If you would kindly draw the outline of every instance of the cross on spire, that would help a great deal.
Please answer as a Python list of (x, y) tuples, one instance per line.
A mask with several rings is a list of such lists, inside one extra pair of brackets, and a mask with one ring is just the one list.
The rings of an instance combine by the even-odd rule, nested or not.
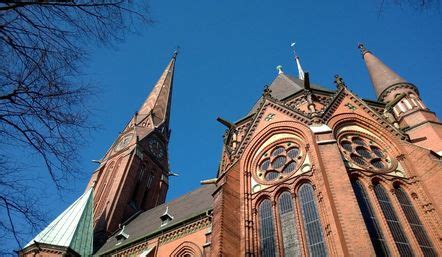
[(297, 66), (298, 71), (298, 75), (299, 79), (304, 80), (304, 72), (300, 63), (300, 59), (296, 52), (295, 47), (296, 42), (295, 44), (295, 42), (291, 44), (292, 49), (293, 47), (293, 52)]

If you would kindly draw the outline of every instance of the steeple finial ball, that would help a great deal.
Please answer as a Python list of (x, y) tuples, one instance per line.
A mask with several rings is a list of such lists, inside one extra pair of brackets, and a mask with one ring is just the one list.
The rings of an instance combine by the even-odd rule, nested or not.
[(277, 71), (278, 69), (278, 74), (282, 74), (283, 73), (282, 66), (283, 65), (278, 65), (276, 68)]
[(360, 43), (358, 45), (359, 50), (360, 49), (362, 57), (364, 57), (365, 54), (369, 52), (365, 47), (364, 44)]

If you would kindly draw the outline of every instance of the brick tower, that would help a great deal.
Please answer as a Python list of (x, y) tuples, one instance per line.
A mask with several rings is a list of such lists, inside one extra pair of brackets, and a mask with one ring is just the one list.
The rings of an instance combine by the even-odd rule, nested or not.
[(394, 118), (400, 128), (410, 137), (410, 141), (418, 145), (434, 151), (442, 156), (442, 125), (434, 113), (425, 106), (420, 98), (418, 88), (401, 77), (389, 68), (361, 44), (359, 46), (366, 65), (379, 102), (387, 103), (388, 109), (386, 113), (391, 112), (394, 116)]
[(168, 185), (169, 168), (167, 148), (170, 134), (169, 125), (171, 102), (172, 88), (176, 57), (177, 53), (175, 53), (152, 91), (138, 111), (131, 119), (100, 162), (100, 166), (93, 174), (88, 185), (88, 188), (94, 184), (94, 208), (95, 244), (100, 245), (109, 235), (125, 224), (132, 216), (161, 204), (165, 201)]

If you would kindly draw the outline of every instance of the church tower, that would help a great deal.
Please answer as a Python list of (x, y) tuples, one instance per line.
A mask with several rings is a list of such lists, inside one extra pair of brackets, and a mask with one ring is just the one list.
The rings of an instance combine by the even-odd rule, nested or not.
[[(437, 153), (441, 140), (437, 133), (439, 124), (435, 116), (423, 106), (416, 87), (397, 75), (369, 52), (363, 49), (364, 57), (378, 97), (378, 101), (362, 99), (351, 91), (340, 76), (335, 76), (336, 89), (331, 90), (310, 82), (309, 73), (303, 72), (297, 54), (295, 58), (299, 74), (297, 78), (284, 73), (281, 66), (277, 66), (278, 74), (246, 116), (237, 122), (219, 121), (227, 127), (221, 160), (215, 184), (210, 256), (260, 256), (265, 257), (292, 256), (436, 256), (442, 249), (440, 242), (440, 211), (442, 199), (442, 191), (437, 183), (442, 179), (442, 167)], [(411, 109), (387, 115), (400, 105), (402, 100)], [(418, 133), (426, 129), (427, 140), (415, 141)]]
[(385, 115), (390, 116), (400, 129), (406, 132), (410, 138), (411, 142), (442, 155), (442, 125), (436, 116), (434, 112), (432, 112), (425, 106), (420, 97), (418, 88), (413, 84), (407, 81), (388, 67), (361, 44), (358, 45), (366, 65), (374, 88), (379, 101), (387, 104)]
[(170, 135), (169, 125), (173, 79), (177, 52), (175, 53), (151, 92), (140, 108), (130, 120), (100, 162), (100, 166), (93, 174), (88, 185), (88, 189), (94, 184), (94, 209), (93, 213), (95, 230), (94, 245), (99, 245), (111, 234), (121, 227), (134, 216), (143, 211), (147, 210), (164, 203), (168, 187), (169, 168), (167, 147)]

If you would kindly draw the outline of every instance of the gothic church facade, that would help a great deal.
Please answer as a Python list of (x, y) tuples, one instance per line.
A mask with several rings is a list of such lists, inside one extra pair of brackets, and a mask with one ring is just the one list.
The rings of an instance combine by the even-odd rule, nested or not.
[(203, 181), (201, 187), (165, 204), (169, 175), (167, 146), (170, 134), (169, 121), (173, 80), (176, 57), (175, 53), (159, 80), (146, 100), (102, 159), (99, 167), (93, 174), (84, 194), (21, 250), (20, 256), (174, 256), (181, 257), (210, 256), (437, 256), (442, 254), (442, 188), (439, 184), (442, 180), (442, 126), (435, 114), (427, 108), (420, 97), (418, 87), (399, 76), (362, 45), (360, 49), (377, 96), (376, 101), (362, 99), (350, 91), (340, 77), (336, 76), (334, 90), (311, 83), (308, 74), (303, 72), (297, 57), (299, 78), (284, 73), (280, 67), (277, 76), (244, 118), (234, 123), (218, 118), (220, 122), (227, 127), (220, 164), (215, 178)]

